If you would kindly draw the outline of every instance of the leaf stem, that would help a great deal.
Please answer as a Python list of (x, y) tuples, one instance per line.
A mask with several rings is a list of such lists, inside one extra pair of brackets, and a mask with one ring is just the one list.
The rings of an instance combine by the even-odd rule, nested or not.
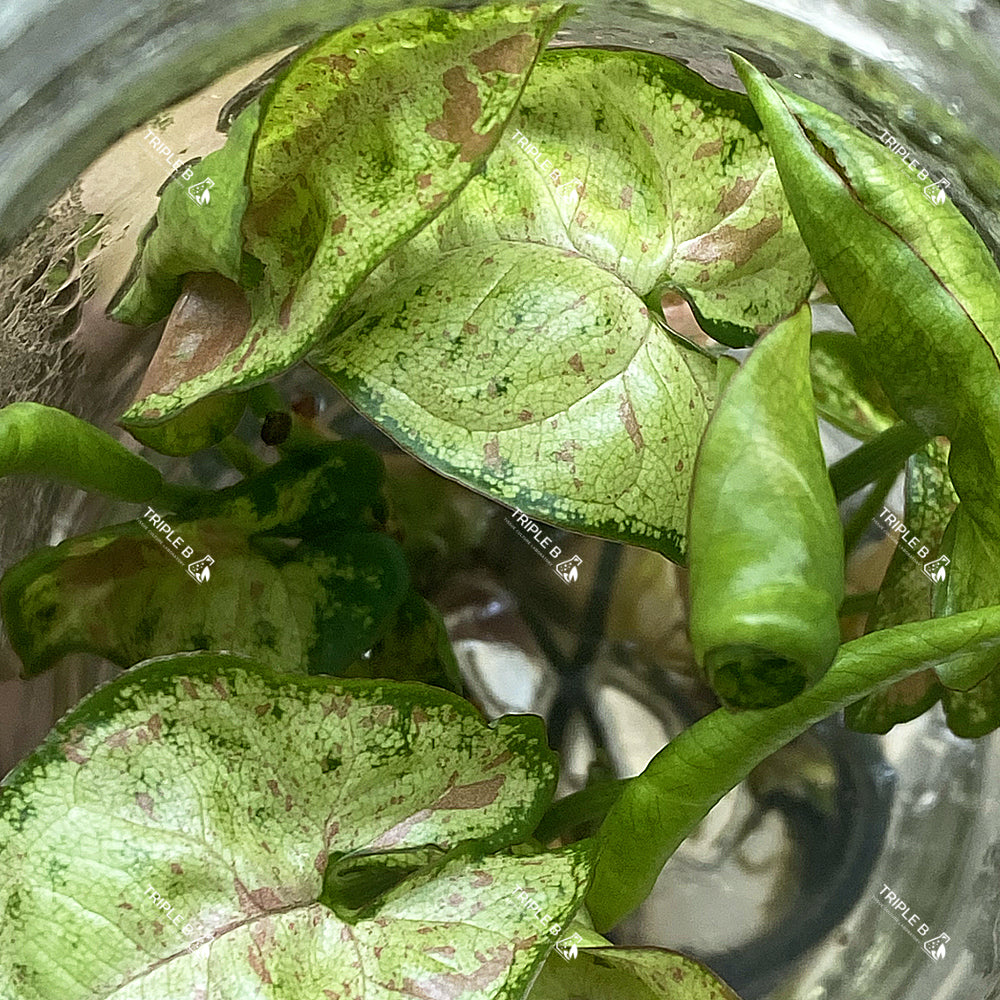
[(882, 505), (898, 474), (898, 470), (893, 470), (878, 479), (872, 489), (849, 519), (844, 528), (844, 548), (846, 554), (850, 554), (855, 548), (875, 515), (875, 511)]
[(230, 465), (245, 476), (249, 476), (261, 472), (269, 467), (267, 463), (260, 459), (247, 444), (234, 434), (229, 434), (215, 445)]
[(639, 905), (651, 890), (665, 862), (718, 801), (749, 774), (756, 765), (816, 723), (868, 694), (914, 673), (961, 656), (1000, 648), (1000, 609), (999, 605), (927, 621), (909, 623), (877, 631), (842, 645), (832, 668), (811, 688), (779, 707), (735, 713), (724, 708), (711, 712), (675, 738), (656, 755), (641, 775), (621, 782), (621, 790), (597, 834), (600, 852), (587, 903), (597, 931), (604, 932)]
[(909, 423), (899, 422), (878, 435), (830, 466), (828, 471), (837, 502), (841, 502), (868, 484), (884, 477), (890, 470), (894, 470), (893, 479), (903, 467), (908, 457), (929, 441), (929, 436)]
[(587, 786), (558, 800), (550, 806), (532, 835), (543, 844), (547, 844), (586, 823), (604, 819), (608, 811), (620, 795), (624, 782), (620, 780), (604, 780)]

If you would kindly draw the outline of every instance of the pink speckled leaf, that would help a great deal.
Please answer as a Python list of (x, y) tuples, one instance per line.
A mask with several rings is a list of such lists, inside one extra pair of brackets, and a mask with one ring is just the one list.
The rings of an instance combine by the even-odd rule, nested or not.
[[(0, 995), (20, 1000), (115, 999), (399, 1000), (399, 995), (467, 1000), (520, 1000), (563, 926), (580, 905), (592, 859), (589, 841), (539, 855), (490, 854), (529, 836), (553, 792), (557, 767), (537, 717), (506, 717), (489, 726), (471, 705), (457, 696), (418, 684), (278, 675), (231, 655), (194, 654), (147, 662), (90, 696), (61, 722), (42, 746), (4, 780), (0, 808)], [(360, 906), (346, 905), (344, 886)]]

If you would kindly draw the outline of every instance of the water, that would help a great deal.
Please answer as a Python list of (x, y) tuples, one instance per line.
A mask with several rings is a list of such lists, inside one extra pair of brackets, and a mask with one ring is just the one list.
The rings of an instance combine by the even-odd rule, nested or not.
[[(831, 723), (817, 728), (774, 761), (776, 777), (734, 790), (668, 864), (652, 897), (615, 934), (616, 941), (677, 947), (705, 958), (750, 999), (852, 1000), (874, 996), (923, 1000), (1000, 996), (999, 740), (957, 741), (936, 711), (880, 740), (852, 734)], [(160, 330), (137, 333), (106, 320), (103, 310), (130, 263), (136, 232), (155, 209), (156, 192), (169, 170), (145, 140), (146, 123), (175, 150), (202, 156), (223, 142), (215, 121), (224, 103), (300, 42), (319, 32), (323, 5), (246, 6), (244, 33), (223, 32), (222, 5), (178, 6), (143, 27), (140, 6), (117, 54), (111, 41), (125, 12), (93, 19), (93, 35), (51, 61), (64, 72), (44, 92), (45, 73), (21, 78), (40, 93), (10, 120), (23, 126), (22, 145), (45, 159), (32, 173), (11, 156), (0, 200), (6, 208), (0, 242), (13, 248), (0, 265), (0, 403), (29, 398), (64, 407), (108, 429), (136, 390)], [(565, 715), (563, 793), (582, 785), (591, 766), (636, 774), (663, 743), (711, 707), (690, 669), (683, 574), (656, 557), (628, 551), (602, 580), (596, 572), (610, 546), (578, 539), (583, 586), (569, 592), (493, 504), (450, 486), (460, 515), (452, 533), (442, 529), (442, 569), (435, 596), (445, 611), (469, 687), (490, 714), (551, 709), (558, 661), (588, 629), (586, 596), (606, 586), (604, 629), (588, 676), (605, 750), (599, 753), (584, 721)], [(855, 6), (846, 15), (831, 4), (809, 5), (801, 21), (737, 0), (692, 5), (661, 3), (593, 4), (559, 32), (554, 44), (638, 48), (677, 57), (716, 85), (739, 88), (724, 49), (737, 49), (790, 87), (868, 130), (889, 130), (951, 181), (948, 192), (995, 252), (1000, 241), (998, 79), (988, 53), (998, 14), (986, 4), (966, 5), (949, 25), (945, 13), (902, 4)], [(0, 773), (38, 743), (54, 719), (113, 670), (81, 656), (29, 683), (16, 679), (17, 664), (8, 648), (0, 648)], [(39, 545), (137, 515), (134, 506), (82, 499), (75, 491), (0, 480), (0, 566), (9, 565)], [(948, 962), (932, 960), (899, 929), (878, 904), (882, 886), (933, 902), (934, 926), (948, 931)], [(326, 423), (376, 442), (400, 471), (421, 475), (306, 369), (284, 379), (291, 392), (316, 398)], [(174, 478), (219, 483), (220, 468), (166, 459), (161, 466)], [(65, 187), (41, 223), (19, 235), (34, 210)], [(545, 606), (542, 644), (524, 609)], [(23, 71), (8, 48), (0, 57), (0, 76)], [(83, 71), (88, 40), (103, 57), (87, 62), (101, 89)], [(161, 103), (201, 84), (206, 88), (165, 109)], [(343, 5), (345, 24), (365, 13)], [(11, 133), (0, 126), (0, 162)], [(42, 19), (36, 32), (55, 32), (55, 21)], [(267, 42), (273, 50), (245, 62)], [(133, 131), (124, 125), (157, 115)]]

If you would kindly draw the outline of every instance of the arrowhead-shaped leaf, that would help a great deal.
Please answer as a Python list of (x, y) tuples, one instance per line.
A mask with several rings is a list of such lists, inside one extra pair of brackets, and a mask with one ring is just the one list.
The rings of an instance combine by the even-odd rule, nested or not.
[(744, 97), (717, 89), (671, 60), (645, 53), (573, 49), (543, 52), (500, 148), (449, 209), (371, 274), (345, 311), (339, 330), (310, 360), (408, 450), (450, 476), (551, 523), (648, 546), (679, 562), (685, 556), (686, 500), (692, 460), (713, 403), (712, 361), (681, 343), (650, 317), (645, 306), (670, 288), (686, 295), (715, 336), (744, 344), (799, 306), (814, 281), (814, 271), (795, 228), (756, 120)]
[[(282, 371), (301, 357), (368, 271), (393, 248), (432, 219), (479, 168), (499, 138), (537, 56), (564, 14), (558, 3), (536, 5), (491, 5), (456, 14), (432, 8), (406, 11), (351, 26), (321, 40), (300, 55), (265, 94), (239, 117), (262, 115), (253, 143), (237, 144), (227, 155), (240, 166), (231, 184), (243, 191), (241, 207), (242, 265), (237, 272), (230, 226), (226, 257), (213, 266), (169, 262), (170, 275), (164, 275), (164, 261), (151, 255), (143, 267), (152, 277), (135, 291), (144, 305), (154, 297), (156, 309), (131, 309), (131, 290), (115, 316), (141, 322), (165, 314), (180, 272), (214, 270), (244, 287), (250, 324), (221, 355), (203, 351), (188, 359), (181, 379), (151, 388), (126, 414), (127, 422), (160, 422), (209, 393), (255, 384)], [(172, 241), (183, 241), (187, 219), (165, 210), (150, 243), (162, 229)], [(177, 344), (164, 345), (177, 362)], [(252, 277), (246, 260), (254, 261), (258, 272)], [(184, 207), (186, 216), (204, 206)]]
[[(258, 994), (288, 1000), (360, 996), (388, 1000), (403, 993), (461, 1000), (520, 1000), (555, 939), (517, 896), (522, 886), (538, 892), (550, 917), (566, 922), (578, 906), (592, 858), (588, 843), (534, 856), (488, 855), (529, 835), (554, 789), (557, 766), (537, 717), (507, 717), (489, 727), (466, 701), (422, 685), (279, 676), (234, 657), (201, 654), (145, 664), (87, 698), (4, 783), (0, 808), (0, 993), (23, 1000), (177, 997), (241, 1000)], [(373, 878), (380, 853), (385, 853), (384, 895), (375, 894), (370, 915), (345, 921), (322, 902), (327, 864), (365, 858)], [(400, 855), (430, 863), (397, 879)]]

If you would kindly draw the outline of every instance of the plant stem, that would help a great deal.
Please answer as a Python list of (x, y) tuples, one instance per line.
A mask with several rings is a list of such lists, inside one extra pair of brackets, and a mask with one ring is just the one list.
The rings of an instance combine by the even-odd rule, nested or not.
[(262, 471), (268, 467), (267, 463), (258, 457), (249, 446), (234, 434), (229, 434), (215, 445), (225, 458), (234, 468), (245, 476), (249, 476)]
[(898, 471), (893, 470), (878, 480), (868, 495), (853, 514), (844, 528), (844, 545), (845, 553), (849, 554), (854, 550), (878, 509), (883, 506), (885, 498), (895, 481)]
[(718, 801), (749, 774), (756, 765), (817, 722), (874, 691), (914, 673), (958, 657), (1000, 648), (1000, 605), (881, 630), (844, 644), (827, 674), (811, 688), (780, 707), (735, 713), (724, 708), (708, 714), (674, 739), (656, 755), (641, 775), (618, 783), (621, 790), (597, 834), (600, 852), (587, 901), (597, 931), (604, 932), (639, 905), (651, 890), (665, 862)]
[(584, 824), (603, 819), (620, 794), (623, 782), (619, 780), (605, 780), (585, 787), (553, 803), (543, 816), (533, 834), (541, 843), (546, 844)]
[(925, 444), (930, 438), (924, 432), (905, 422), (899, 422), (833, 464), (828, 471), (837, 502), (841, 502), (868, 484), (884, 477), (891, 470), (895, 470), (894, 477), (902, 469), (908, 457)]

